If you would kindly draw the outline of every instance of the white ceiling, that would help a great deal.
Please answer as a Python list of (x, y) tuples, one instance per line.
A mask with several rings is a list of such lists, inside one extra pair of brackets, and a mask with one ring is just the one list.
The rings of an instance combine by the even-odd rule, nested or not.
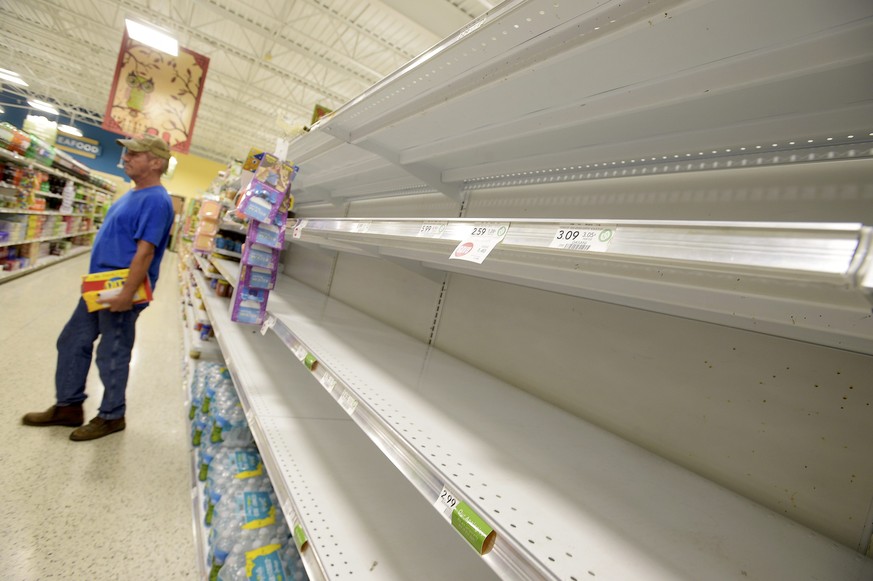
[(5, 0), (0, 0), (0, 67), (18, 72), (29, 84), (27, 89), (4, 83), (4, 89), (56, 103), (65, 115), (75, 114), (76, 121), (100, 125), (106, 107), (124, 27), (124, 18), (133, 18), (162, 27), (176, 36), (182, 46), (211, 58), (197, 119), (190, 153), (221, 162), (243, 157), (251, 146), (272, 150), (289, 127), (308, 125), (316, 103), (335, 110), (396, 69), (497, 4), (498, 0)]

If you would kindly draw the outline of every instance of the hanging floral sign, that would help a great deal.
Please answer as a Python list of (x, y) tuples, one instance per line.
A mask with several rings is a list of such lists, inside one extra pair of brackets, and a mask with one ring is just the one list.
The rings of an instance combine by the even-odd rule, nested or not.
[(116, 67), (113, 83), (102, 126), (106, 130), (126, 136), (149, 134), (160, 136), (169, 143), (172, 150), (187, 154), (190, 148), (195, 123), (209, 62), (209, 58), (179, 46), (179, 55), (175, 57), (129, 38), (125, 31)]

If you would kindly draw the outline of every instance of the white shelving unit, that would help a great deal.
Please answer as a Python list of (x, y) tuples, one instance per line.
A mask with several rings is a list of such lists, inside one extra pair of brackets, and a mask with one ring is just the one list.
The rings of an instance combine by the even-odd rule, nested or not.
[[(0, 215), (57, 216), (85, 217), (91, 218), (97, 226), (101, 215), (99, 208), (110, 203), (112, 194), (78, 178), (7, 150), (0, 148), (0, 160), (71, 181), (86, 190), (81, 194), (83, 198), (74, 200), (80, 210), (84, 208), (86, 212), (78, 211), (66, 213), (50, 210), (33, 210), (18, 208), (0, 207)], [(27, 267), (14, 271), (0, 272), (0, 283), (10, 280), (88, 251), (90, 247), (74, 247), (61, 257), (54, 256), (44, 257)], [(53, 234), (39, 237), (12, 241), (0, 241), (0, 247), (10, 247), (42, 242), (62, 240), (91, 235), (97, 232), (97, 227), (85, 230), (57, 235)], [(55, 199), (62, 199), (61, 195), (35, 190), (34, 194), (42, 198)], [(0, 193), (6, 194), (17, 189), (11, 184), (0, 183)]]
[(210, 294), (204, 278), (199, 272), (194, 275), (206, 298), (207, 309), (257, 443), (291, 529), (301, 526), (308, 543), (300, 553), (311, 579), (356, 579), (368, 576), (383, 579), (440, 578), (445, 575), (460, 579), (480, 580), (494, 577), (485, 564), (473, 553), (464, 551), (463, 541), (450, 530), (378, 450), (319, 387), (308, 371), (288, 356), (287, 348), (272, 335), (264, 336), (255, 327), (239, 325), (229, 320), (229, 300)]
[(222, 277), (229, 282), (231, 286), (236, 287), (238, 283), (240, 266), (240, 262), (220, 258), (216, 256), (212, 256), (210, 261), (218, 270)]
[[(873, 579), (871, 471), (868, 455), (873, 344), (870, 177), (873, 173), (873, 43), (873, 4), (852, 0), (823, 4), (809, 0), (582, 1), (508, 0), (382, 81), (289, 145), (288, 158), (300, 167), (293, 189), (299, 222), (289, 225), (284, 275), (270, 296), (268, 321), (260, 330), (226, 324), (227, 302), (209, 298), (208, 309), (287, 516), (303, 526), (311, 543), (303, 558), (312, 578), (339, 578), (335, 552), (342, 550), (353, 578), (397, 579), (464, 576), (518, 579)], [(403, 556), (396, 567), (367, 570), (385, 548), (375, 543), (382, 530), (345, 491), (357, 479), (389, 480), (408, 493), (403, 509), (367, 506), (386, 516), (401, 512), (429, 527), (414, 536), (433, 550)], [(479, 263), (462, 259), (466, 243), (486, 254)], [(228, 281), (238, 266), (215, 265)], [(368, 498), (394, 497), (377, 485)], [(446, 511), (445, 496), (464, 503)]]
[(752, 570), (758, 578), (862, 578), (873, 573), (872, 562), (702, 478), (680, 468), (409, 337), (299, 283), (285, 280), (270, 296), (269, 313), (275, 318), (272, 328), (299, 360), (309, 356), (318, 362), (312, 374), (424, 496), (427, 504), (438, 504), (443, 488), (470, 505), (498, 534), (488, 563), (504, 578), (540, 578), (673, 579), (677, 569), (687, 578), (730, 579)]
[[(434, 220), (408, 219), (301, 219), (294, 231), (295, 241), (329, 249), (403, 261), (414, 267), (456, 272), (737, 327), (873, 355), (873, 287), (860, 274), (873, 272), (873, 227), (855, 224), (675, 222), (618, 220), (605, 223), (587, 223), (570, 220), (539, 220), (488, 221), (472, 219)], [(482, 264), (456, 260), (460, 242), (476, 240), (475, 232), (485, 232), (491, 224), (502, 229), (500, 240)], [(802, 317), (814, 301), (817, 318)]]
[(762, 6), (753, 0), (726, 2), (690, 1), (555, 2), (551, 0), (511, 0), (498, 6), (377, 84), (290, 145), (288, 155), (301, 169), (294, 183), (297, 205), (326, 201), (338, 204), (361, 197), (432, 191), (460, 200), (464, 191), (501, 185), (537, 184), (825, 160), (870, 158), (873, 109), (867, 80), (873, 76), (873, 51), (867, 39), (873, 36), (873, 10), (869, 3), (845, 0), (830, 4), (827, 12), (815, 1), (777, 0)]
[(36, 264), (17, 271), (6, 271), (0, 272), (0, 281), (4, 282), (29, 273), (52, 265), (62, 261), (70, 259), (90, 251), (90, 247), (79, 247), (71, 250), (62, 256), (50, 256), (39, 259)]

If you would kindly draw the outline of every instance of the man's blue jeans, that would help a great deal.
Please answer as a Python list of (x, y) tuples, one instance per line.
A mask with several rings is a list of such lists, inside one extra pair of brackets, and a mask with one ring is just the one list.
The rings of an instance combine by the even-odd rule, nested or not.
[(56, 397), (58, 405), (79, 405), (86, 399), (85, 386), (92, 359), (94, 342), (100, 337), (96, 352), (96, 364), (105, 389), (98, 415), (105, 419), (118, 419), (125, 415), (125, 395), (129, 372), (129, 365), (135, 337), (135, 324), (142, 307), (127, 312), (113, 313), (106, 308), (89, 314), (84, 300), (80, 300), (75, 310), (57, 340), (58, 358), (56, 373)]

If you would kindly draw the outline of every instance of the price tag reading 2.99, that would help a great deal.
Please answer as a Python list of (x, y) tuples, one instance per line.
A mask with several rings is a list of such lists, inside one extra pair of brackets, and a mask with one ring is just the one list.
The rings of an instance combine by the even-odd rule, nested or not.
[(575, 225), (560, 225), (548, 247), (580, 251), (606, 252), (617, 228), (612, 225), (591, 224)]
[(437, 500), (434, 505), (446, 518), (450, 519), (452, 512), (458, 503), (458, 498), (444, 486)]

